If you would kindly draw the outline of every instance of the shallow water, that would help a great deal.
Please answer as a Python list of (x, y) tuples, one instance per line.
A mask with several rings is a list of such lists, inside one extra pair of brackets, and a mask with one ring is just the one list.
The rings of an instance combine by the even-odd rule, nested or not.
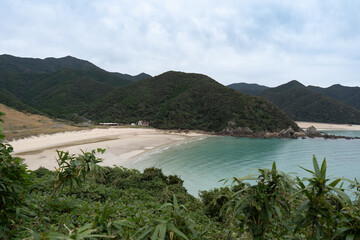
[(328, 167), (328, 174), (329, 178), (342, 177), (353, 179), (360, 176), (360, 140), (348, 140), (342, 139), (332, 140), (320, 139), (316, 138), (312, 139), (257, 139), (226, 137), (208, 137), (195, 141), (188, 142), (155, 152), (140, 159), (131, 167), (141, 169), (154, 166), (163, 169), (164, 174), (175, 174), (180, 176), (184, 181), (184, 185), (191, 194), (196, 196), (200, 190), (206, 190), (225, 185), (218, 180), (227, 179), (234, 177), (242, 177), (251, 174), (258, 174), (257, 168), (271, 168), (273, 161), (275, 161), (278, 169), (287, 173), (292, 172), (296, 173), (301, 176), (311, 176), (298, 166), (301, 166), (312, 170), (312, 158), (314, 154), (320, 163), (326, 156)]

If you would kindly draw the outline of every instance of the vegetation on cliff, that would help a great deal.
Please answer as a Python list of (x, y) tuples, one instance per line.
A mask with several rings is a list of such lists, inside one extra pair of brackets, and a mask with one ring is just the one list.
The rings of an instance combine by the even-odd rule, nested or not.
[(149, 121), (152, 126), (157, 128), (172, 129), (195, 129), (209, 131), (220, 131), (229, 126), (234, 128), (241, 127), (247, 127), (255, 131), (278, 131), (285, 128), (291, 127), (298, 129), (297, 125), (281, 111), (275, 106), (263, 98), (249, 96), (227, 88), (208, 77), (200, 74), (194, 74), (170, 71), (150, 79), (143, 80), (117, 89), (108, 95), (94, 106), (87, 117), (105, 122), (118, 122), (129, 123), (141, 120)]

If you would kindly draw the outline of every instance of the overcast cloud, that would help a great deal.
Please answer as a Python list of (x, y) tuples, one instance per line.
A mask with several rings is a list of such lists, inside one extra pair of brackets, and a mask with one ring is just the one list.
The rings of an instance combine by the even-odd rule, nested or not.
[(87, 60), (106, 70), (132, 74), (143, 72), (153, 75), (157, 75), (169, 70), (203, 73), (225, 85), (237, 82), (257, 83), (269, 86), (275, 86), (296, 79), (306, 85), (314, 85), (326, 87), (338, 83), (349, 86), (360, 86), (360, 1), (340, 0), (315, 1), (309, 0), (295, 1), (279, 0), (275, 1), (263, 0), (244, 1), (240, 0), (227, 1), (205, 0), (155, 0), (151, 1), (87, 0), (50, 1), (46, 0), (19, 1), (15, 0), (0, 0), (0, 54), (9, 54), (22, 57), (62, 57), (68, 55)]

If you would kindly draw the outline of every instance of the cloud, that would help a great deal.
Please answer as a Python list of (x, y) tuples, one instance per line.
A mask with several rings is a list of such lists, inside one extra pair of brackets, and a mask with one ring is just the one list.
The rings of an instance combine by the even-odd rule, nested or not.
[(151, 1), (85, 0), (51, 2), (47, 1), (15, 1), (5, 0), (0, 3), (0, 13), (2, 20), (0, 27), (0, 52), (20, 56), (39, 57), (72, 55), (76, 57), (86, 59), (107, 70), (133, 74), (144, 72), (156, 75), (168, 70), (175, 70), (204, 73), (224, 84), (236, 82), (256, 82), (270, 86), (275, 86), (296, 78), (305, 84), (325, 86), (337, 83), (348, 85), (360, 85), (358, 65), (360, 57), (360, 17), (357, 13), (360, 3), (348, 0), (342, 1), (292, 1), (278, 0), (270, 1), (260, 0), (246, 1), (242, 0), (224, 1), (206, 0), (193, 1), (157, 0)]

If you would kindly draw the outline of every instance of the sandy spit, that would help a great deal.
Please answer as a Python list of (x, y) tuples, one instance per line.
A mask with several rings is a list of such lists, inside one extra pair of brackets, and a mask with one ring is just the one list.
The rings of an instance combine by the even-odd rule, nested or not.
[(41, 166), (53, 170), (57, 166), (56, 159), (57, 154), (55, 150), (68, 151), (74, 154), (78, 154), (82, 151), (89, 151), (98, 148), (105, 148), (108, 150), (100, 157), (104, 159), (102, 166), (119, 166), (130, 167), (133, 161), (141, 155), (157, 149), (187, 140), (203, 137), (207, 135), (193, 132), (187, 133), (180, 133), (154, 129), (134, 128), (109, 128), (107, 129), (96, 129), (72, 132), (65, 132), (48, 135), (41, 135), (13, 141), (9, 142), (14, 148), (14, 155), (24, 158), (29, 170), (35, 170)]
[(342, 124), (321, 123), (313, 122), (300, 122), (298, 121), (296, 122), (300, 128), (305, 129), (311, 126), (314, 126), (317, 130), (321, 130), (326, 131), (326, 130), (351, 131), (360, 131), (360, 125)]

